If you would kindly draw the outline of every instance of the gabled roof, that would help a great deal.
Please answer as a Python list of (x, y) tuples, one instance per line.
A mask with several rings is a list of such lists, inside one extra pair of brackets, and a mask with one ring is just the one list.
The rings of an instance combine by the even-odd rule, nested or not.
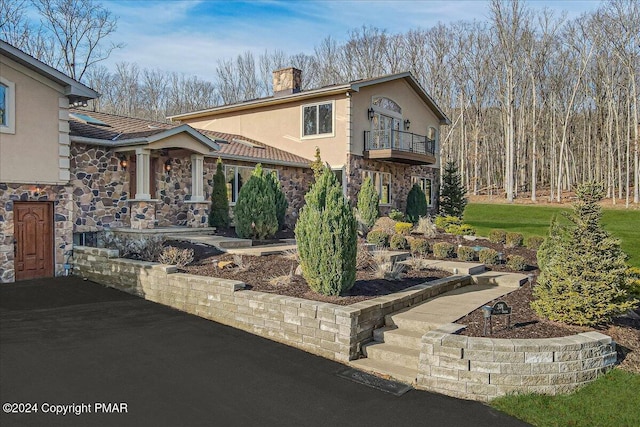
[(65, 95), (72, 100), (85, 101), (91, 99), (99, 98), (100, 94), (87, 86), (75, 80), (63, 73), (31, 56), (19, 49), (4, 41), (0, 40), (0, 54), (7, 57), (58, 84), (65, 88)]
[[(75, 109), (70, 109), (70, 139), (74, 142), (113, 147), (127, 147), (147, 145), (180, 133), (185, 133), (209, 147), (206, 154), (224, 159), (299, 167), (309, 167), (310, 160), (243, 136), (212, 131), (197, 130), (186, 124), (167, 123), (91, 111)], [(104, 124), (91, 123), (81, 119), (82, 115), (86, 115)]]
[(372, 78), (358, 80), (343, 84), (336, 84), (283, 96), (270, 96), (238, 103), (225, 105), (197, 111), (170, 116), (168, 118), (172, 120), (178, 120), (195, 118), (218, 114), (245, 110), (260, 107), (287, 103), (289, 102), (348, 92), (358, 92), (361, 88), (388, 82), (395, 80), (404, 79), (416, 92), (427, 105), (436, 115), (439, 119), (441, 124), (451, 124), (450, 120), (426, 91), (422, 87), (409, 71)]

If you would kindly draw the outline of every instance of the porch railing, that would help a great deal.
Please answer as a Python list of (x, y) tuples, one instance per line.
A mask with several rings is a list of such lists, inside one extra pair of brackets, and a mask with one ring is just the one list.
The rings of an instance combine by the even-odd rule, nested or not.
[(407, 152), (435, 156), (435, 140), (429, 139), (425, 136), (408, 132), (396, 130), (378, 130), (376, 131), (364, 131), (365, 145), (365, 150), (380, 150), (389, 149)]

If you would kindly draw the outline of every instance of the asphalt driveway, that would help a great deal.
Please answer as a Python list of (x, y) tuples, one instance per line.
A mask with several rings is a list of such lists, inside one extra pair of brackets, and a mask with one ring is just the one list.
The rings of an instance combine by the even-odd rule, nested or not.
[(343, 365), (228, 327), (149, 302), (131, 295), (76, 278), (56, 278), (0, 285), (0, 402), (3, 406), (0, 421), (1, 426), (70, 426), (323, 426), (346, 425), (373, 426), (521, 426), (525, 424), (481, 404), (415, 390), (398, 397), (335, 376)]

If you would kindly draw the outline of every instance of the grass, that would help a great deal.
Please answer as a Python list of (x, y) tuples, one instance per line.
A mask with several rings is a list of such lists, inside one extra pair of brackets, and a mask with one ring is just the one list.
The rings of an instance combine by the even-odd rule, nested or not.
[(511, 395), (492, 400), (491, 405), (495, 408), (536, 426), (572, 426), (576, 427), (587, 426), (640, 426), (640, 407), (638, 399), (638, 390), (640, 390), (640, 375), (631, 373), (619, 369), (615, 369), (597, 380), (569, 395), (550, 396), (533, 394), (525, 395)]
[[(473, 203), (466, 206), (464, 217), (464, 221), (476, 228), (478, 236), (488, 236), (489, 230), (496, 229), (520, 232), (526, 237), (531, 235), (546, 236), (552, 216), (571, 209), (556, 207), (524, 205), (486, 204)], [(629, 257), (629, 264), (640, 268), (640, 211), (634, 210), (604, 209), (602, 221), (604, 228), (621, 241), (622, 248)]]

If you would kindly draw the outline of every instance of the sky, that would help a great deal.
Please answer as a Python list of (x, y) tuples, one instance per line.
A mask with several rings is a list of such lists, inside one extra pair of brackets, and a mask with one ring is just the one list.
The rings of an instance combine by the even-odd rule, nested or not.
[[(158, 69), (194, 75), (205, 80), (213, 80), (217, 63), (222, 59), (232, 59), (248, 50), (257, 58), (266, 51), (281, 50), (288, 54), (304, 53), (312, 55), (318, 42), (329, 36), (339, 42), (347, 40), (349, 31), (364, 25), (385, 29), (389, 34), (402, 33), (412, 28), (428, 28), (440, 22), (446, 23), (464, 20), (487, 20), (489, 15), (488, 1), (472, 0), (396, 0), (388, 1), (300, 0), (228, 1), (212, 0), (162, 0), (102, 0), (103, 5), (118, 17), (118, 29), (110, 40), (116, 43), (124, 43), (124, 48), (116, 50), (104, 64), (112, 71), (116, 63), (125, 61), (138, 64), (141, 68)], [(582, 13), (596, 9), (601, 2), (597, 0), (530, 0), (526, 3), (533, 9), (547, 8), (567, 12), (567, 18), (577, 17)]]

